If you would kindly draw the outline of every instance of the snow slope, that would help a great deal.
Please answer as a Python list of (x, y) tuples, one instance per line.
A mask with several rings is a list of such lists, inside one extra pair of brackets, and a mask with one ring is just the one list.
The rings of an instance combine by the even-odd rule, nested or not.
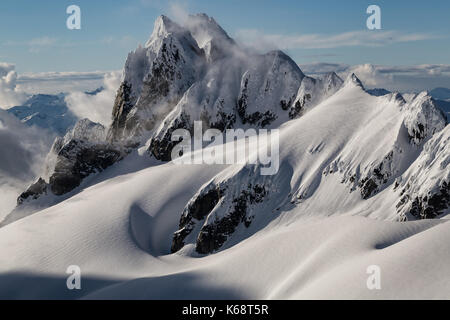
[[(241, 226), (217, 253), (207, 256), (195, 253), (195, 243), (188, 243), (174, 255), (170, 253), (173, 232), (177, 230), (181, 213), (188, 202), (212, 181), (240, 181), (242, 172), (251, 168), (238, 165), (195, 165), (155, 164), (135, 172), (120, 174), (124, 167), (132, 167), (136, 158), (131, 157), (97, 175), (89, 187), (63, 202), (0, 229), (0, 296), (4, 298), (120, 298), (239, 299), (356, 298), (361, 299), (384, 298), (449, 298), (450, 226), (446, 219), (409, 222), (385, 221), (396, 219), (395, 194), (391, 187), (365, 201), (335, 174), (322, 175), (322, 171), (338, 157), (342, 163), (360, 163), (362, 169), (373, 159), (388, 152), (397, 138), (404, 114), (396, 100), (370, 96), (353, 82), (348, 82), (344, 88), (299, 119), (292, 120), (280, 128), (280, 178), (276, 178), (273, 187), (283, 192), (274, 191), (266, 205), (253, 208), (254, 220), (248, 228)], [(79, 265), (83, 273), (83, 290), (74, 293), (65, 289), (65, 270), (70, 265)], [(379, 265), (382, 271), (382, 290), (374, 291), (366, 289), (367, 269), (371, 265)], [(386, 132), (385, 139), (376, 139), (376, 132)], [(369, 145), (373, 154), (357, 149)], [(283, 188), (291, 189), (291, 197), (284, 193)], [(362, 135), (363, 143), (355, 143)], [(280, 210), (271, 210), (276, 203)], [(379, 219), (367, 219), (362, 216), (371, 216)], [(375, 133), (364, 136), (362, 132)], [(235, 182), (235, 188), (243, 186)]]
[[(217, 167), (198, 167), (174, 171), (171, 163), (112, 179), (90, 188), (61, 204), (0, 229), (0, 244), (2, 251), (0, 262), (0, 298), (67, 298), (198, 299), (239, 299), (356, 298), (361, 299), (384, 298), (449, 298), (448, 288), (450, 276), (449, 224), (444, 220), (399, 223), (378, 221), (354, 216), (327, 218), (311, 218), (292, 221), (291, 216), (297, 214), (298, 209), (284, 212), (261, 232), (229, 249), (207, 257), (189, 256), (192, 249), (188, 247), (182, 253), (167, 255), (170, 244), (169, 231), (175, 230), (179, 212), (201, 183), (222, 169)], [(67, 267), (74, 264), (80, 266), (83, 273), (82, 291), (71, 292), (64, 288)], [(382, 291), (369, 291), (366, 286), (368, 265), (379, 265), (382, 271)]]

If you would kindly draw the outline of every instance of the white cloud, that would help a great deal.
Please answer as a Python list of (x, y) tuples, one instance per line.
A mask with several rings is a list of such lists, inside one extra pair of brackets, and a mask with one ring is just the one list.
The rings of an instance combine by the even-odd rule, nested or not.
[(182, 25), (184, 25), (188, 18), (189, 14), (188, 7), (186, 3), (176, 2), (170, 2), (169, 7), (169, 11), (171, 18), (172, 18), (178, 23)]
[(107, 72), (101, 71), (95, 71), (91, 72), (52, 72), (30, 73), (25, 73), (19, 76), (19, 81), (55, 81), (55, 80), (59, 81), (63, 81), (70, 80), (68, 81), (80, 80), (103, 79)]
[(30, 73), (26, 73), (18, 75), (17, 82), (17, 86), (19, 89), (28, 93), (37, 93), (56, 94), (62, 92), (85, 91), (89, 91), (102, 86), (104, 77), (107, 72), (103, 71), (95, 71), (91, 72), (52, 72)]
[(56, 38), (51, 37), (47, 36), (41, 36), (43, 37), (34, 38), (30, 40), (26, 41), (7, 41), (2, 45), (9, 46), (21, 46), (28, 47), (28, 51), (34, 53), (39, 53), (43, 49), (55, 46), (59, 45), (58, 44), (58, 39)]
[(367, 30), (361, 31), (351, 31), (333, 35), (319, 34), (301, 34), (293, 35), (267, 34), (255, 29), (241, 29), (236, 32), (236, 39), (240, 42), (257, 50), (282, 49), (324, 49), (342, 47), (362, 46), (367, 47), (383, 46), (393, 43), (419, 41), (440, 38), (434, 35), (423, 33), (413, 33), (407, 34), (397, 31), (371, 31)]
[(26, 100), (26, 94), (19, 89), (18, 89), (16, 85), (17, 81), (17, 74), (15, 71), (15, 66), (12, 64), (4, 63), (0, 63), (0, 108), (6, 108), (14, 106), (19, 105)]
[(90, 95), (83, 92), (73, 92), (66, 97), (66, 101), (69, 108), (74, 114), (80, 118), (87, 118), (93, 121), (98, 122), (106, 126), (108, 126), (111, 122), (111, 115), (115, 97), (121, 81), (121, 72), (110, 72), (104, 76), (103, 85), (104, 90), (94, 95)]
[(50, 148), (54, 138), (49, 132), (35, 127), (28, 127), (23, 124), (17, 119), (3, 110), (0, 110), (0, 145), (3, 149), (0, 153), (0, 220), (15, 207), (17, 196), (22, 192), (43, 173), (44, 163), (45, 157)]
[(58, 40), (55, 38), (53, 38), (46, 36), (38, 38), (36, 38), (32, 39), (28, 44), (31, 46), (49, 46), (54, 44)]
[(105, 37), (100, 41), (103, 43), (107, 45), (116, 45), (123, 48), (129, 48), (136, 47), (139, 41), (132, 36), (126, 35), (124, 36), (117, 37), (113, 36), (109, 36)]
[(394, 74), (392, 73), (384, 73), (380, 72), (379, 68), (371, 64), (364, 64), (360, 65), (349, 67), (346, 73), (355, 73), (363, 82), (367, 86), (371, 87), (375, 87), (380, 86), (389, 87), (393, 84), (393, 80)]

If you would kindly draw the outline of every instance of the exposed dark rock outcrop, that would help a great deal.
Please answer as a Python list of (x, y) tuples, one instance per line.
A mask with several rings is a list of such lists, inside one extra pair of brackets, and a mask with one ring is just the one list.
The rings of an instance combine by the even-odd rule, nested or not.
[(171, 250), (172, 252), (176, 252), (180, 250), (184, 245), (184, 240), (191, 232), (195, 225), (194, 219), (198, 221), (202, 220), (212, 211), (219, 201), (221, 196), (221, 192), (220, 189), (213, 189), (198, 197), (197, 197), (193, 203), (189, 205), (187, 209), (182, 215), (180, 220), (179, 229), (174, 235), (173, 238)]
[(83, 180), (90, 175), (97, 172), (101, 172), (121, 159), (128, 151), (128, 149), (106, 142), (106, 132), (104, 127), (100, 124), (94, 123), (87, 119), (83, 119), (78, 122), (73, 129), (66, 134), (64, 138), (57, 138), (54, 143), (50, 152), (47, 157), (48, 183), (41, 178), (19, 197), (18, 201), (18, 205), (22, 204), (24, 200), (29, 198), (36, 199), (50, 191), (57, 196), (63, 195), (73, 190), (80, 185)]
[(71, 191), (80, 185), (83, 179), (91, 174), (102, 171), (117, 162), (122, 156), (121, 151), (106, 143), (99, 143), (86, 145), (84, 141), (72, 140), (64, 145), (57, 154), (57, 161), (53, 173), (50, 177), (49, 182), (51, 190), (55, 195), (62, 195)]
[(124, 80), (120, 86), (116, 96), (114, 104), (112, 113), (113, 119), (110, 129), (110, 139), (114, 141), (121, 139), (124, 131), (129, 131), (126, 127), (127, 116), (133, 107), (134, 106), (133, 101), (131, 94), (131, 84)]
[(395, 170), (393, 166), (394, 151), (392, 151), (387, 155), (385, 156), (383, 160), (370, 171), (367, 176), (361, 179), (358, 186), (360, 189), (361, 195), (363, 199), (367, 199), (374, 195), (380, 191), (381, 186), (385, 185), (393, 174)]
[(124, 80), (118, 93), (113, 110), (113, 122), (108, 135), (110, 141), (116, 141), (122, 139), (138, 139), (145, 132), (154, 129), (173, 108), (178, 102), (186, 90), (195, 82), (202, 70), (202, 64), (205, 59), (204, 53), (199, 47), (189, 31), (173, 22), (165, 16), (161, 16), (156, 21), (153, 33), (145, 47), (139, 47), (128, 56), (124, 71)]
[(237, 227), (242, 223), (248, 228), (252, 221), (252, 217), (247, 215), (247, 210), (249, 205), (260, 203), (262, 202), (267, 194), (267, 192), (264, 187), (256, 185), (255, 186), (249, 185), (247, 190), (243, 190), (239, 196), (233, 200), (233, 207), (227, 215), (221, 219), (214, 221), (213, 223), (204, 225), (200, 231), (196, 243), (196, 251), (201, 254), (209, 254), (221, 248), (230, 235), (232, 235)]
[(172, 136), (173, 132), (178, 129), (185, 129), (192, 133), (194, 128), (191, 126), (189, 116), (183, 113), (180, 117), (175, 119), (171, 125), (166, 127), (166, 131), (161, 131), (159, 135), (152, 138), (148, 151), (157, 159), (161, 161), (172, 161), (172, 156), (171, 154), (173, 149), (180, 141), (173, 141)]
[(450, 188), (448, 182), (443, 182), (439, 189), (436, 193), (423, 197), (417, 197), (413, 200), (411, 205), (410, 214), (417, 218), (424, 219), (432, 219), (437, 217), (445, 212), (445, 210), (449, 208), (450, 204)]
[(407, 174), (396, 182), (395, 189), (399, 194), (399, 200), (396, 206), (399, 215), (407, 219), (427, 219), (436, 218), (444, 214), (449, 213), (450, 205), (450, 154), (449, 149), (450, 133), (450, 129), (447, 125), (444, 130), (435, 135), (430, 141), (426, 143), (422, 152)]
[(48, 186), (44, 179), (40, 178), (39, 179), (36, 183), (32, 184), (29, 188), (18, 197), (17, 201), (17, 205), (19, 205), (23, 204), (26, 200), (33, 199), (37, 199), (42, 195), (47, 194), (47, 190)]
[[(268, 192), (264, 186), (249, 184), (246, 189), (241, 190), (240, 193), (232, 198), (229, 205), (224, 199), (227, 187), (217, 187), (207, 191), (203, 191), (187, 206), (182, 215), (180, 221), (179, 229), (174, 235), (172, 243), (172, 253), (180, 250), (185, 244), (185, 239), (189, 236), (199, 223), (204, 223), (197, 235), (196, 244), (196, 252), (203, 254), (209, 254), (221, 248), (225, 242), (234, 232), (237, 227), (242, 223), (246, 228), (250, 227), (253, 217), (249, 212), (249, 207), (256, 204), (263, 202)], [(220, 208), (225, 211), (221, 218), (208, 219), (208, 221), (203, 222), (216, 208)]]
[(423, 92), (414, 97), (414, 98), (407, 106), (405, 110), (406, 114), (404, 122), (408, 132), (409, 138), (412, 144), (419, 145), (431, 137), (435, 133), (441, 131), (446, 126), (447, 122), (446, 116), (443, 113), (436, 105), (434, 99), (425, 92)]

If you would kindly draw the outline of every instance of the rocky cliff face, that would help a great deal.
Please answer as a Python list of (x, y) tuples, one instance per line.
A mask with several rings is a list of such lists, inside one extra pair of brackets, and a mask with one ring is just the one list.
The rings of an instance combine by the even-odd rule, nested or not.
[(422, 153), (406, 173), (406, 174), (396, 181), (395, 189), (399, 194), (400, 199), (397, 204), (397, 209), (399, 213), (407, 219), (428, 219), (438, 217), (449, 212), (450, 204), (450, 143), (450, 129), (448, 125), (442, 131), (437, 134), (427, 142)]
[(307, 80), (317, 81), (310, 92), (299, 91), (304, 75), (296, 63), (281, 51), (275, 51), (262, 55), (251, 53), (237, 45), (213, 19), (203, 14), (188, 17), (183, 27), (163, 16), (157, 19), (152, 36), (144, 48), (138, 48), (128, 56), (124, 72), (124, 80), (117, 95), (113, 110), (113, 123), (109, 131), (109, 141), (131, 141), (134, 145), (142, 144), (145, 139), (151, 138), (149, 153), (158, 160), (168, 161), (175, 143), (170, 140), (173, 131), (182, 128), (192, 131), (194, 121), (203, 121), (205, 129), (214, 128), (221, 130), (238, 126), (264, 128), (273, 127), (300, 115), (300, 111), (313, 106), (339, 89), (343, 81), (334, 73), (317, 80), (311, 78)]
[(178, 102), (186, 90), (195, 82), (202, 70), (202, 62), (204, 58), (204, 54), (188, 30), (181, 27), (163, 15), (156, 20), (154, 30), (145, 47), (140, 47), (128, 55), (124, 70), (124, 79), (117, 96), (113, 109), (113, 121), (109, 134), (110, 140), (115, 141), (124, 139), (137, 138), (145, 132), (153, 129), (171, 110)]
[(289, 115), (291, 119), (295, 118), (302, 114), (310, 108), (318, 104), (338, 91), (343, 86), (343, 81), (336, 73), (332, 72), (332, 73), (327, 74), (321, 79), (316, 79), (309, 77), (305, 77), (302, 81), (296, 97), (294, 103), (290, 106)]
[(404, 123), (406, 128), (407, 128), (410, 139), (413, 144), (418, 145), (430, 137), (435, 133), (440, 131), (445, 127), (447, 123), (445, 115), (442, 112), (436, 105), (431, 96), (427, 92), (423, 92), (414, 97), (414, 98), (407, 106), (405, 119)]
[(29, 199), (35, 199), (48, 192), (58, 196), (68, 193), (80, 185), (83, 179), (91, 174), (102, 171), (121, 159), (126, 154), (123, 150), (107, 142), (106, 141), (106, 129), (100, 124), (94, 123), (87, 119), (83, 119), (78, 122), (73, 129), (66, 134), (63, 138), (56, 139), (47, 158), (48, 182), (41, 178), (26, 191), (18, 197), (18, 202), (19, 206)]
[(246, 165), (239, 169), (232, 176), (218, 176), (205, 186), (189, 201), (181, 215), (178, 231), (174, 233), (171, 250), (175, 253), (188, 243), (195, 243), (195, 250), (201, 254), (209, 254), (221, 249), (228, 240), (239, 230), (243, 232), (252, 226), (256, 218), (260, 224), (266, 217), (257, 214), (262, 207), (275, 211), (280, 204), (278, 197), (288, 190), (290, 174), (285, 167), (277, 176), (259, 176), (259, 165)]

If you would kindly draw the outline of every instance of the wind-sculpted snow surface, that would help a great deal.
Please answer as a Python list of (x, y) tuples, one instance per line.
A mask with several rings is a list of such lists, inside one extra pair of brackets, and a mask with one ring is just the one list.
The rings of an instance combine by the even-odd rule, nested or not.
[[(450, 236), (448, 220), (433, 220), (399, 223), (349, 216), (306, 218), (304, 207), (297, 206), (274, 215), (270, 223), (246, 240), (238, 237), (234, 246), (210, 256), (198, 256), (190, 244), (176, 254), (170, 254), (171, 232), (177, 229), (177, 214), (201, 186), (203, 181), (208, 181), (225, 168), (214, 166), (181, 167), (176, 171), (171, 163), (145, 169), (133, 174), (116, 177), (85, 190), (71, 199), (0, 229), (0, 245), (2, 249), (0, 263), (0, 297), (6, 299), (78, 299), (326, 299), (448, 299)], [(76, 264), (82, 269), (82, 291), (69, 291), (65, 286), (67, 265)], [(367, 290), (367, 266), (377, 264), (382, 270), (382, 290)]]

